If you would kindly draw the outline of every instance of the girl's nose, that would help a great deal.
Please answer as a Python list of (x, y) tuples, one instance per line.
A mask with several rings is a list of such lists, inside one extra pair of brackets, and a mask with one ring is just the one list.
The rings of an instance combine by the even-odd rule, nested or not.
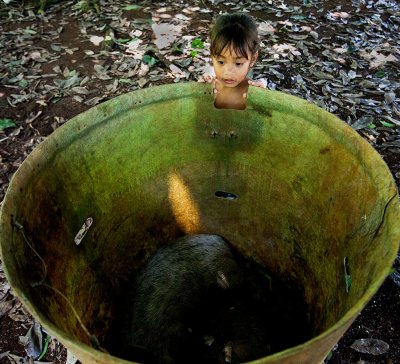
[(234, 72), (234, 67), (235, 66), (231, 65), (228, 64), (225, 68), (225, 74), (230, 74)]

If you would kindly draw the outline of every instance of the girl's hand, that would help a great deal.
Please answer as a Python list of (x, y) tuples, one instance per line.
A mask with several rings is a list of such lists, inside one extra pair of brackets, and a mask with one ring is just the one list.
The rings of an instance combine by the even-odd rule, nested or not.
[(258, 87), (265, 88), (267, 87), (267, 82), (262, 78), (254, 81), (249, 80), (248, 83), (249, 85)]
[(206, 75), (202, 75), (202, 79), (199, 79), (198, 83), (199, 82), (204, 82), (212, 84), (212, 87), (214, 98), (217, 93), (219, 88), (220, 88), (220, 81), (219, 81), (213, 76), (205, 74)]
[(204, 83), (208, 83), (212, 84), (212, 87), (214, 98), (217, 92), (217, 84), (218, 82), (214, 76), (207, 74), (203, 74), (198, 80), (198, 82)]
[(208, 74), (203, 74), (203, 76), (202, 74), (198, 80), (198, 82), (203, 83), (212, 83), (212, 82), (214, 78), (212, 75)]
[(214, 77), (212, 77), (212, 82), (211, 80), (212, 86), (212, 88), (214, 97), (216, 97), (216, 95), (218, 92), (218, 91), (221, 87), (220, 81)]

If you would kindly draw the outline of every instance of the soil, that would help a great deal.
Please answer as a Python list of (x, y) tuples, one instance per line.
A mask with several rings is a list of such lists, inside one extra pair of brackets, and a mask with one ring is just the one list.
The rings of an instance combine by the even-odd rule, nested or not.
[[(0, 83), (0, 119), (7, 118), (14, 120), (19, 128), (9, 128), (0, 133), (0, 201), (2, 200), (12, 175), (31, 151), (47, 136), (66, 121), (92, 107), (79, 101), (71, 94), (56, 95), (40, 94), (27, 101), (11, 106), (7, 99), (20, 90), (16, 87)], [(334, 349), (326, 363), (335, 364), (357, 363), (362, 364), (400, 364), (400, 287), (388, 278)], [(4, 4), (0, 3), (0, 33), (10, 33), (30, 28), (35, 30), (39, 34), (49, 34), (63, 25), (63, 30), (56, 42), (69, 49), (78, 49), (72, 54), (64, 53), (54, 61), (42, 64), (42, 74), (52, 74), (54, 66), (59, 66), (62, 71), (66, 68), (79, 70), (81, 77), (89, 76), (87, 85), (90, 90), (90, 98), (99, 97), (103, 101), (117, 95), (110, 92), (108, 87), (111, 81), (92, 77), (95, 72), (94, 67), (97, 63), (106, 66), (116, 61), (111, 54), (97, 59), (86, 56), (85, 51), (99, 52), (98, 47), (82, 37), (80, 22), (82, 14), (68, 9), (72, 6), (72, 1), (50, 6), (46, 11), (51, 17), (33, 20), (23, 17), (9, 19)], [(7, 314), (0, 317), (0, 364), (5, 364), (11, 361), (6, 357), (1, 358), (2, 353), (8, 351), (15, 355), (25, 356), (24, 346), (19, 342), (19, 336), (25, 335), (30, 326), (31, 322), (12, 320)], [(387, 164), (395, 179), (398, 186), (400, 185), (400, 164), (399, 149), (383, 147), (378, 141), (385, 141), (385, 128), (378, 129), (375, 136), (378, 142), (375, 146)], [(363, 354), (351, 348), (354, 341), (362, 338), (374, 338), (382, 340), (389, 344), (389, 351), (380, 355)], [(54, 340), (53, 349), (44, 359), (59, 364), (65, 364), (67, 350)], [(324, 1), (320, 2), (324, 9), (338, 9), (342, 11), (351, 11), (353, 6), (351, 2), (342, 0), (333, 2)], [(49, 49), (54, 42), (48, 37), (38, 37), (33, 40), (35, 49)], [(204, 13), (192, 24), (197, 30), (204, 25), (203, 20), (210, 20), (214, 13)], [(230, 6), (214, 0), (209, 6), (215, 14), (221, 10), (229, 10)], [(129, 20), (145, 17), (149, 15), (138, 11), (124, 11), (124, 15)], [(125, 83), (118, 88), (119, 94), (140, 88), (136, 83)], [(175, 82), (170, 77), (147, 82), (146, 87)], [(289, 5), (301, 6), (303, 2), (294, 0), (285, 2)], [(368, 141), (372, 136), (363, 130), (359, 134)], [(156, 8), (165, 5), (160, 2), (151, 2), (147, 4)], [(335, 36), (328, 30), (324, 30), (324, 37)], [(21, 14), (28, 15), (21, 4), (18, 9)], [(7, 71), (0, 67), (0, 81)], [(262, 12), (253, 11), (255, 16), (266, 17)], [(193, 1), (193, 6), (202, 6), (202, 2)], [(344, 121), (348, 115), (343, 111), (340, 116)], [(142, 37), (152, 37), (149, 32), (144, 32)], [(23, 47), (27, 46), (16, 42), (15, 47)], [(28, 47), (23, 55), (28, 56), (30, 47)], [(14, 299), (9, 292), (6, 299)], [(0, 277), (0, 284), (4, 284), (5, 279)], [(394, 134), (399, 136), (399, 127)], [(272, 20), (280, 19), (270, 15)], [(278, 35), (284, 40), (285, 34)], [(366, 8), (361, 8), (366, 12), (371, 12)], [(311, 11), (317, 13), (314, 7)], [(119, 34), (121, 38), (127, 35)]]

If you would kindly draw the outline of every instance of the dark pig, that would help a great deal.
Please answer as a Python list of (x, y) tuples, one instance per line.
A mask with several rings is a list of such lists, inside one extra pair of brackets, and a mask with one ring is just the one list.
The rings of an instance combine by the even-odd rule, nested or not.
[[(174, 242), (159, 249), (135, 276), (128, 300), (130, 307), (124, 321), (127, 342), (124, 351), (126, 359), (138, 360), (137, 351), (148, 353), (140, 356), (145, 363), (189, 363), (202, 362), (201, 353), (205, 353), (204, 337), (208, 334), (215, 337), (215, 344), (213, 350), (216, 354), (222, 352), (226, 343), (221, 327), (226, 318), (238, 315), (234, 312), (230, 313), (233, 307), (240, 307), (239, 311), (243, 311), (243, 296), (254, 296), (259, 300), (263, 295), (262, 291), (268, 291), (268, 286), (264, 284), (262, 288), (254, 288), (258, 279), (245, 261), (225, 239), (216, 235), (199, 234), (181, 238)], [(264, 330), (265, 320), (252, 319), (259, 322), (264, 326), (258, 330)], [(233, 339), (233, 351), (235, 351), (235, 335), (227, 335)], [(241, 346), (245, 338), (240, 337)], [(243, 317), (250, 317), (247, 313)]]

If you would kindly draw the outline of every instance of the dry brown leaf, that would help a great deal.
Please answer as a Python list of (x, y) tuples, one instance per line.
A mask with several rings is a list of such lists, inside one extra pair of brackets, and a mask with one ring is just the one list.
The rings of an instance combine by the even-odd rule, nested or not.
[(369, 64), (370, 69), (374, 69), (382, 67), (384, 65), (389, 62), (399, 62), (398, 58), (392, 54), (390, 54), (387, 56), (383, 55), (385, 54), (380, 53), (376, 50), (374, 50), (369, 53), (366, 51), (361, 51), (360, 54), (362, 57), (370, 62), (370, 66)]
[(13, 300), (7, 300), (9, 301), (1, 302), (0, 303), (0, 318), (8, 313), (13, 307), (15, 303), (15, 301)]

